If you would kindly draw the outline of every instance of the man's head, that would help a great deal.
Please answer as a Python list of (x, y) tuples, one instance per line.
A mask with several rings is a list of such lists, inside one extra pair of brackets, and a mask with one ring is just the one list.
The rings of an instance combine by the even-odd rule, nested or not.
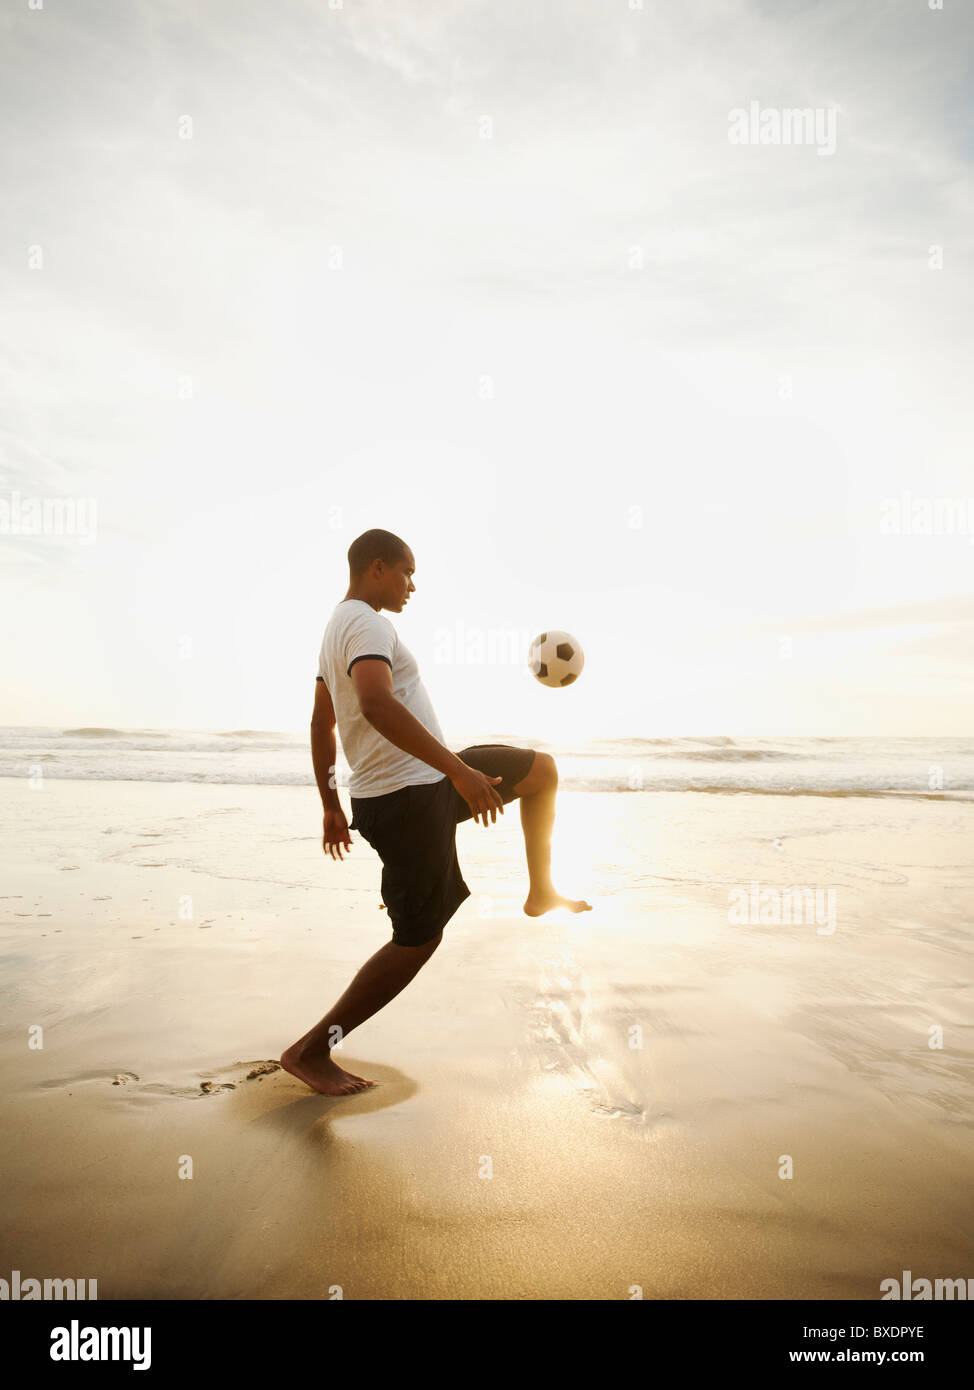
[(416, 564), (411, 550), (401, 538), (386, 530), (372, 529), (359, 536), (349, 547), (348, 558), (350, 578), (348, 596), (360, 598), (369, 603), (378, 611), (385, 609), (401, 613), (409, 595), (415, 588), (411, 578)]

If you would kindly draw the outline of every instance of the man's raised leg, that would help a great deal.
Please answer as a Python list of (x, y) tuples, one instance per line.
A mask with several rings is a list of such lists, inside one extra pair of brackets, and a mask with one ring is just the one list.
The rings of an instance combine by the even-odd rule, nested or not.
[(520, 801), (520, 811), (529, 877), (529, 892), (522, 909), (528, 916), (538, 916), (556, 907), (565, 907), (574, 913), (592, 909), (591, 905), (583, 900), (571, 900), (557, 893), (551, 880), (550, 861), (551, 841), (555, 815), (555, 805), (558, 783), (557, 765), (551, 755), (537, 751), (529, 774), (512, 788)]
[(280, 1060), (282, 1067), (322, 1095), (346, 1095), (369, 1088), (376, 1083), (348, 1072), (336, 1064), (331, 1055), (333, 1045), (391, 1001), (412, 979), (433, 953), (442, 939), (442, 932), (422, 946), (401, 946), (391, 942), (385, 944), (361, 968), (345, 992), (329, 1012), (311, 1030), (282, 1053)]

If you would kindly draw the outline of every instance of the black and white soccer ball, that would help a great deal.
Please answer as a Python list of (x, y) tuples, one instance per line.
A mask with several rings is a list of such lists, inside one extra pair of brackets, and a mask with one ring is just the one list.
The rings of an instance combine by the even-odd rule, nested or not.
[(563, 631), (550, 630), (539, 635), (531, 645), (529, 656), (529, 667), (537, 680), (546, 686), (561, 687), (573, 684), (584, 667), (584, 654), (578, 641), (570, 634)]

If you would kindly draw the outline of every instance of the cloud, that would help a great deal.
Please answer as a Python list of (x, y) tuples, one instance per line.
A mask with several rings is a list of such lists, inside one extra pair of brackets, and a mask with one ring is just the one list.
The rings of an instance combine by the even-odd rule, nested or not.
[[(798, 633), (832, 633), (942, 625), (951, 625), (955, 632), (961, 632), (961, 624), (974, 623), (974, 593), (960, 593), (915, 602), (804, 616), (784, 617), (773, 622), (764, 622), (749, 628), (745, 625), (740, 630)], [(934, 644), (942, 639), (931, 637), (930, 642)]]
[[(969, 624), (969, 546), (900, 545), (878, 533), (879, 503), (902, 488), (953, 496), (968, 465), (967, 378), (974, 293), (963, 271), (974, 245), (966, 73), (974, 13), (898, 0), (879, 6), (695, 0), (636, 9), (594, 1), (350, 0), (339, 10), (317, 0), (87, 0), (83, 6), (4, 10), (0, 62), (1, 168), (8, 250), (0, 270), (5, 433), (0, 439), (0, 484), (27, 494), (97, 497), (100, 543), (83, 557), (63, 546), (7, 549), (4, 569), (22, 585), (9, 641), (44, 641), (56, 594), (97, 616), (110, 650), (127, 653), (129, 689), (146, 687), (148, 672), (125, 639), (131, 611), (151, 614), (146, 651), (197, 612), (245, 630), (249, 613), (282, 611), (310, 583), (324, 608), (341, 569), (332, 565), (380, 495), (384, 517), (401, 519), (444, 586), (438, 616), (568, 612), (612, 632), (668, 630), (709, 659), (712, 632), (894, 632)], [(838, 107), (837, 151), (730, 145), (728, 112), (749, 102)], [(274, 672), (261, 671), (246, 724), (280, 726)], [(197, 721), (176, 677), (152, 667), (155, 706)], [(192, 696), (212, 711), (236, 695), (218, 673)], [(632, 690), (653, 681), (653, 642), (638, 641)], [(342, 516), (317, 548), (314, 505)], [(289, 495), (307, 500), (299, 525), (287, 522)], [(930, 245), (944, 246), (944, 270), (929, 269)], [(944, 691), (957, 666), (943, 645)]]

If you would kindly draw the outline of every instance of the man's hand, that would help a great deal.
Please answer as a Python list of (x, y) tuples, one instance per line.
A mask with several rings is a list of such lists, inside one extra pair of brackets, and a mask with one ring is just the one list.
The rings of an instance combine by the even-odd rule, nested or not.
[(498, 808), (503, 815), (504, 805), (499, 793), (495, 789), (495, 784), (503, 780), (501, 776), (491, 777), (461, 762), (460, 769), (450, 779), (454, 787), (470, 808), (475, 822), (481, 817), (483, 826), (488, 826), (488, 813), (492, 823), (496, 822), (496, 815)]
[(323, 850), (333, 858), (343, 859), (342, 848), (350, 852), (351, 844), (348, 826), (344, 812), (340, 810), (325, 811), (323, 826)]

